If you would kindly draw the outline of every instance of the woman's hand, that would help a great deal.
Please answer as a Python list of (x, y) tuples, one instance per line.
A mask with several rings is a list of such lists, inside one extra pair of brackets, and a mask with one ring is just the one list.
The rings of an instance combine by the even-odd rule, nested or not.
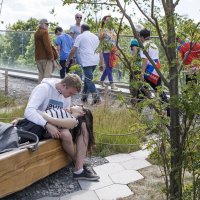
[(17, 118), (15, 119), (10, 123), (15, 126), (17, 125), (19, 121), (23, 120), (25, 118)]
[(47, 123), (45, 127), (48, 132), (51, 136), (51, 137), (55, 139), (59, 139), (61, 137), (61, 133), (59, 129), (55, 126), (49, 123)]

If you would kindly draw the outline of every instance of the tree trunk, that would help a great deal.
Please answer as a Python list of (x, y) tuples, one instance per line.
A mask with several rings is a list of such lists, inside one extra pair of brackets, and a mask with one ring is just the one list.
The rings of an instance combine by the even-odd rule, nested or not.
[(179, 108), (178, 110), (177, 106), (173, 105), (173, 100), (177, 97), (178, 97), (179, 92), (178, 85), (178, 67), (175, 61), (176, 61), (175, 35), (174, 14), (174, 12), (173, 5), (169, 3), (168, 8), (167, 23), (168, 39), (167, 44), (168, 42), (168, 51), (170, 59), (169, 67), (169, 77), (171, 77), (169, 89), (170, 93), (170, 133), (171, 155), (171, 161), (170, 182), (170, 192), (169, 190), (170, 196), (170, 200), (181, 200), (182, 198), (182, 151), (180, 139), (181, 132), (180, 131)]

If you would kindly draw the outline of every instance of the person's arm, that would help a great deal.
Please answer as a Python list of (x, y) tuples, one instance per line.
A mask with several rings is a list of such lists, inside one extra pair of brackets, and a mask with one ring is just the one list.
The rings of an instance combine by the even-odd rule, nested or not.
[(68, 66), (70, 62), (70, 61), (76, 52), (77, 48), (77, 47), (74, 46), (70, 52), (66, 61), (65, 66)]
[(142, 66), (141, 73), (141, 79), (144, 80), (144, 76), (147, 64), (148, 64), (148, 60), (144, 54), (142, 50), (140, 50), (140, 56), (142, 60), (141, 66), (142, 64), (141, 68)]
[(38, 109), (39, 111), (41, 107), (45, 101), (48, 95), (48, 92), (45, 86), (46, 85), (39, 84), (41, 85), (36, 86), (32, 92), (31, 97), (30, 95), (29, 101), (25, 110), (24, 115), (25, 118), (34, 123), (43, 127), (44, 127), (47, 121), (37, 112)]
[(76, 125), (77, 127), (78, 120), (77, 122), (76, 118), (70, 118), (60, 119), (49, 116), (47, 113), (43, 112), (39, 112), (42, 117), (49, 123), (55, 126), (61, 127), (64, 128), (71, 129), (75, 127)]
[(51, 42), (48, 31), (45, 31), (43, 35), (43, 43), (45, 47), (45, 52), (46, 50), (48, 59), (53, 61), (54, 59), (53, 50), (52, 49)]
[(99, 54), (99, 59), (100, 57), (99, 62), (99, 70), (102, 71), (104, 70), (104, 60), (102, 51), (100, 51)]
[(60, 56), (61, 43), (61, 41), (59, 37), (57, 37), (55, 42), (57, 51)]
[(142, 61), (142, 74), (144, 75), (146, 68), (146, 67), (148, 63), (148, 59), (147, 58), (143, 58)]

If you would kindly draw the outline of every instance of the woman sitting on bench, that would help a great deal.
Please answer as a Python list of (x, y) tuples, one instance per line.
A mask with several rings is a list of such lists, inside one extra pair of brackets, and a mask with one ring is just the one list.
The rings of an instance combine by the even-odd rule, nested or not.
[[(44, 112), (38, 111), (39, 113), (47, 122), (52, 124), (60, 128), (64, 128), (69, 129), (71, 133), (73, 138), (73, 142), (76, 143), (77, 138), (81, 133), (81, 126), (84, 121), (86, 123), (86, 127), (89, 134), (88, 147), (88, 152), (92, 153), (92, 149), (95, 145), (95, 141), (93, 133), (93, 117), (92, 112), (88, 109), (84, 108), (81, 106), (73, 106), (69, 109), (71, 110), (65, 110), (61, 108), (52, 108), (48, 109), (45, 111)], [(78, 122), (76, 127), (71, 127), (70, 129), (71, 124), (72, 124), (70, 119), (74, 120), (74, 118), (76, 118)], [(46, 136), (46, 138), (49, 138), (51, 136)]]

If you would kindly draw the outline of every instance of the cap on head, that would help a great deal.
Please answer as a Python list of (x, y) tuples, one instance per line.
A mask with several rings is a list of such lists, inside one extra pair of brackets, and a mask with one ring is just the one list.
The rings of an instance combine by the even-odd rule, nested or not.
[(134, 24), (136, 31), (139, 32), (143, 29), (144, 29), (144, 26), (138, 23)]
[(134, 46), (139, 47), (139, 44), (137, 40), (135, 39), (133, 39), (130, 44), (130, 47)]
[(38, 21), (40, 22), (37, 24), (41, 25), (45, 24), (49, 24), (48, 20), (46, 19), (42, 19)]

